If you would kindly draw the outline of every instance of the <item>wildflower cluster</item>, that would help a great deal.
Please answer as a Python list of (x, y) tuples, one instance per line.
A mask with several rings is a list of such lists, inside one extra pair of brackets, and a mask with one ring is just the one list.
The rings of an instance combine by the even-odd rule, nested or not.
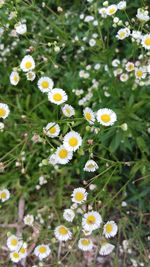
[[(77, 223), (77, 228), (80, 232), (81, 237), (78, 241), (78, 248), (83, 251), (90, 251), (100, 245), (99, 255), (107, 255), (111, 253), (115, 247), (115, 246), (111, 244), (106, 240), (117, 235), (118, 227), (114, 221), (109, 221), (103, 225), (103, 230), (101, 230), (103, 222), (100, 213), (94, 210), (93, 210), (92, 206), (89, 206), (89, 210), (90, 211), (86, 212), (86, 208), (85, 204), (86, 204), (88, 192), (83, 188), (77, 188), (73, 190), (72, 197), (72, 201), (73, 203), (69, 209), (64, 209), (63, 217), (67, 222), (75, 224)], [(70, 229), (64, 225), (60, 225), (55, 228), (55, 237), (59, 242), (66, 241), (73, 238), (73, 235)], [(97, 232), (96, 236), (99, 240), (97, 245), (93, 235), (96, 229)], [(102, 235), (98, 236), (98, 230)], [(78, 225), (79, 221), (81, 222), (81, 225)]]

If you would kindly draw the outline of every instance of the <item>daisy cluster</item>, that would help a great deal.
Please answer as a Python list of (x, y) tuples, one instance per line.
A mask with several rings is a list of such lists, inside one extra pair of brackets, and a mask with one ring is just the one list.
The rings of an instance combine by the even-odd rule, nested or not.
[[(115, 246), (109, 242), (109, 239), (113, 237), (117, 234), (118, 230), (118, 226), (115, 222), (111, 220), (104, 223), (102, 217), (100, 213), (92, 209), (91, 205), (88, 212), (85, 205), (86, 204), (88, 193), (84, 188), (80, 187), (73, 190), (71, 197), (72, 201), (72, 204), (70, 208), (64, 210), (63, 217), (66, 222), (67, 223), (59, 225), (54, 229), (54, 235), (57, 240), (61, 243), (73, 239), (73, 235), (75, 235), (79, 231), (81, 236), (77, 243), (77, 248), (85, 252), (86, 251), (92, 251), (97, 249), (95, 248), (99, 248), (99, 255), (108, 255), (114, 250)], [(7, 242), (7, 246), (10, 252), (10, 258), (13, 263), (18, 263), (27, 257), (31, 253), (29, 247), (30, 247), (27, 243), (23, 241), (22, 237), (18, 237), (17, 235), (9, 235)], [(44, 244), (40, 244), (35, 247), (33, 253), (41, 261), (46, 258), (50, 256), (51, 252), (50, 245)], [(34, 215), (27, 214), (23, 220), (24, 225), (30, 227), (34, 228)], [(75, 224), (77, 223), (76, 230), (70, 230), (70, 226), (66, 226), (66, 224), (73, 224), (73, 229), (75, 229)], [(8, 190), (2, 190), (1, 193), (1, 200), (2, 198), (2, 194), (8, 194)], [(97, 232), (96, 237), (98, 238), (98, 242), (94, 237), (93, 233)], [(81, 225), (77, 224), (80, 222)], [(6, 201), (6, 195), (5, 198)]]
[(10, 252), (10, 257), (11, 261), (17, 263), (23, 259), (26, 258), (27, 254), (27, 244), (24, 242), (23, 242), (22, 238), (19, 238), (15, 235), (10, 235), (7, 240), (7, 246)]
[[(10, 235), (9, 233), (9, 236), (7, 240), (7, 246), (10, 252), (10, 258), (12, 262), (17, 263), (18, 263), (25, 259), (31, 252), (27, 243), (23, 241), (22, 237), (18, 237), (17, 235)], [(36, 246), (33, 252), (39, 259), (40, 261), (49, 256), (51, 252), (49, 245), (42, 244)], [(29, 214), (24, 217), (23, 222), (25, 226), (34, 227), (34, 216)]]
[[(69, 131), (63, 138), (63, 144), (59, 147), (57, 149), (55, 153), (51, 155), (49, 159), (49, 163), (53, 165), (60, 164), (65, 164), (69, 162), (73, 157), (73, 152), (75, 152), (81, 146), (83, 141), (82, 138), (79, 133), (74, 131)], [(93, 125), (96, 119), (100, 124), (107, 127), (107, 126), (111, 126), (116, 122), (117, 118), (116, 113), (110, 109), (105, 108), (101, 109), (94, 113), (92, 109), (87, 107), (83, 110), (83, 114), (86, 121), (91, 125)], [(44, 129), (45, 134), (49, 137), (53, 138), (58, 136), (60, 132), (60, 128), (58, 124), (53, 122), (52, 122), (47, 124), (47, 125)], [(94, 172), (98, 169), (98, 165), (97, 164), (93, 159), (89, 159), (85, 164), (84, 169), (84, 171), (90, 172)]]
[[(65, 164), (69, 162), (73, 157), (73, 152), (79, 149), (82, 144), (82, 138), (78, 132), (72, 130), (66, 134), (63, 138), (63, 144), (59, 147), (57, 149), (55, 153), (51, 155), (49, 159), (49, 163), (54, 165), (59, 164)], [(37, 86), (42, 93), (46, 93), (49, 101), (53, 104), (60, 105), (64, 104), (68, 99), (68, 96), (64, 90), (60, 88), (54, 88), (54, 82), (50, 77), (43, 76), (37, 81)], [(90, 108), (86, 107), (83, 111), (84, 118), (92, 125), (95, 121), (95, 118), (102, 126), (112, 126), (116, 122), (117, 118), (116, 113), (110, 109), (105, 108), (101, 109), (100, 108), (97, 112), (93, 112)], [(35, 79), (36, 75), (33, 71), (35, 68), (35, 62), (32, 56), (26, 55), (22, 60), (20, 65), (20, 69), (27, 74), (35, 78), (30, 80), (32, 81)], [(61, 130), (59, 124), (56, 122), (49, 122), (43, 130), (45, 135), (51, 138), (55, 138), (59, 136)], [(66, 104), (61, 107), (62, 114), (68, 118), (75, 116), (75, 111), (74, 107), (68, 104)], [(84, 170), (87, 171), (94, 171), (99, 168), (97, 164), (94, 160), (89, 160), (85, 165)], [(20, 79), (17, 71), (13, 71), (10, 76), (10, 81), (12, 85), (17, 85)]]
[(104, 7), (99, 9), (98, 11), (102, 18), (112, 17), (113, 25), (115, 28), (120, 27), (121, 27), (118, 31), (116, 37), (120, 40), (124, 40), (125, 38), (134, 36), (133, 38), (140, 40), (138, 41), (139, 45), (143, 47), (147, 50), (149, 50), (150, 48), (150, 34), (145, 34), (139, 31), (137, 31), (137, 39), (136, 36), (136, 32), (134, 29), (132, 32), (131, 28), (133, 28), (133, 23), (135, 23), (135, 25), (139, 23), (144, 24), (144, 27), (147, 28), (149, 24), (145, 24), (150, 20), (150, 18), (147, 8), (148, 10), (148, 7), (138, 8), (136, 16), (136, 20), (135, 18), (131, 20), (132, 21), (132, 25), (130, 22), (130, 21), (124, 21), (119, 18), (120, 12), (124, 12), (126, 9), (127, 5), (126, 1), (122, 1), (117, 4), (118, 5), (114, 4), (110, 5), (109, 6), (108, 1), (106, 1), (103, 3)]
[(126, 82), (129, 80), (134, 79), (133, 86), (134, 89), (135, 87), (136, 89), (137, 85), (142, 86), (144, 85), (147, 86), (150, 84), (150, 74), (149, 76), (150, 70), (150, 66), (148, 61), (147, 64), (143, 64), (143, 57), (144, 56), (140, 55), (138, 60), (134, 62), (132, 61), (127, 61), (127, 59), (120, 60), (118, 59), (117, 58), (112, 61), (112, 65), (114, 68), (113, 72), (115, 77), (118, 79), (119, 78), (121, 82)]
[[(113, 251), (115, 247), (113, 244), (109, 243), (108, 239), (115, 236), (118, 231), (118, 227), (116, 223), (112, 220), (107, 222), (108, 223), (103, 223), (102, 217), (100, 213), (94, 210), (90, 206), (90, 210), (86, 212), (85, 204), (87, 200), (88, 193), (85, 189), (80, 187), (73, 190), (71, 197), (73, 203), (70, 208), (64, 210), (63, 216), (64, 220), (68, 223), (73, 223), (73, 226), (77, 222), (81, 221), (81, 225), (78, 225), (78, 230), (80, 231), (81, 237), (78, 241), (78, 248), (83, 251), (90, 251), (99, 247), (95, 240), (93, 235), (96, 231), (98, 238), (98, 233), (100, 234), (99, 239), (100, 244), (99, 255), (108, 255)], [(54, 229), (55, 238), (60, 242), (65, 242), (72, 239), (74, 234), (66, 225), (62, 224), (58, 226)]]

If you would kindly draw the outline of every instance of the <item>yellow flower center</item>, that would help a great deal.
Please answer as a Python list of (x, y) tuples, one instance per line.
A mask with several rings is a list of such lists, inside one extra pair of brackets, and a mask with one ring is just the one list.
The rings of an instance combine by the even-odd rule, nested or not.
[(60, 93), (56, 93), (53, 95), (53, 99), (56, 101), (61, 101), (62, 99), (62, 95)]
[(102, 114), (104, 115), (101, 115), (101, 120), (106, 123), (110, 122), (111, 118), (110, 119), (110, 115), (106, 114)]
[(107, 233), (111, 233), (113, 228), (112, 225), (113, 224), (107, 224), (106, 227), (106, 231)]
[(70, 114), (70, 109), (68, 108), (66, 108), (66, 112), (69, 116)]
[(61, 149), (59, 152), (59, 157), (63, 159), (67, 157), (68, 153), (69, 152), (65, 149)]
[(90, 168), (89, 169), (94, 167), (94, 164), (90, 164), (86, 166), (88, 167), (86, 168)]
[(14, 258), (18, 259), (19, 258), (19, 254), (16, 252), (14, 252), (13, 255)]
[(114, 14), (116, 10), (115, 8), (111, 8), (110, 10), (109, 8), (109, 14)]
[(59, 227), (59, 228), (58, 232), (59, 230), (59, 234), (64, 235), (66, 235), (68, 232), (67, 228), (63, 226)]
[(86, 220), (87, 224), (90, 224), (91, 225), (95, 223), (96, 221), (96, 219), (94, 215), (89, 215)]
[(1, 199), (5, 199), (6, 197), (6, 193), (4, 192), (2, 192), (0, 196)]
[(143, 74), (144, 73), (140, 70), (139, 69), (136, 73), (139, 78), (141, 78)]
[(91, 114), (88, 112), (85, 114), (85, 118), (90, 121), (92, 118)]
[(144, 42), (145, 42), (145, 45), (150, 46), (150, 37), (147, 37)]
[(12, 239), (11, 241), (11, 245), (14, 246), (16, 246), (18, 242), (17, 241), (16, 239)]
[(47, 251), (46, 247), (42, 246), (39, 248), (39, 253), (44, 254), (42, 253), (46, 253), (46, 249)]
[(128, 70), (134, 70), (134, 66), (135, 65), (132, 64), (128, 65)]
[(43, 88), (44, 89), (48, 89), (49, 85), (48, 81), (43, 81), (41, 84)]
[(82, 238), (81, 243), (83, 246), (88, 246), (90, 244), (90, 240), (88, 239), (83, 239)]
[(20, 253), (25, 254), (25, 248), (22, 247), (20, 250)]
[(84, 194), (81, 192), (77, 192), (75, 195), (75, 199), (78, 201), (80, 201), (84, 200)]
[(28, 60), (25, 64), (26, 69), (30, 69), (32, 67), (32, 63), (29, 61)]
[(54, 126), (50, 128), (49, 131), (51, 134), (55, 134), (56, 132), (56, 127)]
[(14, 77), (14, 81), (17, 82), (18, 80), (18, 76), (16, 74)]
[(27, 74), (29, 79), (32, 79), (33, 77), (33, 73), (32, 72), (28, 72), (28, 74)]
[(4, 108), (0, 108), (0, 116), (1, 118), (5, 116), (6, 114), (6, 112)]
[(71, 137), (69, 140), (69, 145), (73, 147), (77, 146), (78, 145), (78, 141), (76, 137)]
[(119, 35), (120, 38), (124, 38), (125, 36), (125, 32), (120, 32)]

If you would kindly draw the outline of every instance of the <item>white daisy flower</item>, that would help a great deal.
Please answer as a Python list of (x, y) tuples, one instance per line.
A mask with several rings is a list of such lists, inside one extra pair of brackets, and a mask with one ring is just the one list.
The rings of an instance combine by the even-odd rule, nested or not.
[(86, 22), (90, 22), (94, 20), (94, 17), (89, 15), (85, 17), (84, 21)]
[(136, 68), (135, 71), (135, 77), (140, 80), (140, 79), (144, 79), (145, 78), (147, 73), (146, 74), (146, 69), (141, 67), (142, 68)]
[(18, 239), (18, 237), (14, 235), (10, 235), (12, 236), (8, 237), (7, 241), (7, 245), (10, 251), (17, 251), (22, 245), (22, 241)]
[(44, 129), (45, 134), (49, 137), (54, 138), (58, 136), (60, 132), (60, 128), (58, 124), (54, 122), (49, 122), (51, 123), (48, 123), (46, 127)]
[(80, 204), (81, 204), (86, 201), (88, 193), (87, 194), (86, 189), (80, 187), (75, 189), (74, 188), (72, 195), (71, 194), (72, 198), (72, 202), (74, 202)]
[(22, 259), (25, 258), (26, 258), (27, 254), (27, 245), (28, 244), (24, 243), (23, 244), (19, 250), (20, 251), (18, 251)]
[(92, 111), (93, 110), (87, 107), (83, 110), (83, 113), (85, 118), (89, 123), (90, 124), (94, 124), (95, 118), (94, 112)]
[(92, 250), (93, 246), (93, 242), (88, 238), (80, 238), (78, 242), (78, 248), (82, 250), (83, 251), (88, 251)]
[(97, 121), (101, 124), (105, 126), (110, 126), (111, 124), (111, 126), (116, 122), (117, 118), (116, 113), (110, 109), (104, 108), (103, 109), (99, 109), (97, 112)]
[(130, 34), (130, 30), (127, 28), (121, 28), (117, 33), (116, 37), (121, 40), (122, 40), (129, 36)]
[(50, 102), (58, 105), (62, 104), (68, 100), (68, 97), (66, 93), (63, 89), (58, 88), (54, 88), (53, 90), (48, 93), (48, 98)]
[(34, 80), (36, 76), (35, 72), (31, 71), (30, 71), (26, 73), (27, 80), (32, 81)]
[(105, 12), (107, 12), (107, 8), (102, 7), (104, 8), (100, 8), (99, 7), (98, 12), (102, 17), (102, 18), (106, 18), (107, 17), (107, 13)]
[(112, 66), (114, 67), (118, 67), (120, 64), (120, 60), (118, 59), (114, 59), (112, 62)]
[(141, 43), (144, 48), (149, 50), (150, 48), (150, 34), (145, 34), (147, 35), (143, 35), (141, 39), (142, 39)]
[(38, 81), (37, 86), (38, 84), (38, 88), (39, 88), (41, 92), (46, 93), (50, 92), (52, 89), (54, 85), (54, 83), (52, 79), (48, 77), (41, 77)]
[(120, 1), (117, 5), (117, 6), (119, 10), (123, 10), (126, 9), (126, 1)]
[(73, 153), (72, 151), (68, 151), (63, 145), (59, 147), (58, 147), (55, 153), (56, 155), (56, 161), (60, 164), (65, 164), (69, 162), (72, 158), (73, 157)]
[(57, 226), (54, 231), (55, 236), (57, 240), (62, 241), (66, 241), (70, 239), (71, 239), (72, 235), (71, 231), (66, 227), (63, 225), (59, 225), (61, 226)]
[(89, 45), (92, 47), (94, 47), (96, 44), (96, 40), (94, 39), (90, 39), (89, 41)]
[(57, 164), (58, 162), (57, 161), (56, 154), (55, 153), (51, 155), (48, 160), (49, 164), (52, 164), (53, 166)]
[(107, 242), (104, 242), (101, 247), (99, 253), (99, 254), (103, 256), (108, 255), (114, 250), (115, 246)]
[(133, 71), (135, 67), (134, 65), (135, 64), (131, 62), (127, 62), (127, 65), (126, 63), (125, 69), (129, 72)]
[(97, 164), (94, 160), (88, 160), (85, 165), (84, 167), (84, 171), (90, 172), (94, 172), (99, 168)]
[(10, 192), (6, 189), (2, 189), (4, 190), (0, 190), (0, 200), (3, 202), (7, 201), (10, 197)]
[(121, 74), (123, 71), (121, 68), (117, 68), (117, 69), (113, 71), (115, 77)]
[(35, 67), (35, 63), (33, 57), (29, 55), (26, 55), (22, 60), (20, 66), (20, 68), (24, 71), (22, 72), (27, 72), (33, 70)]
[(98, 63), (94, 65), (94, 69), (97, 70), (99, 70), (101, 66), (102, 65)]
[(113, 5), (108, 6), (106, 10), (106, 14), (109, 16), (110, 16), (114, 15), (117, 11), (118, 7), (117, 9), (117, 5), (113, 4)]
[(117, 234), (118, 228), (117, 224), (113, 221), (109, 221), (104, 225), (103, 232), (103, 233), (107, 239), (108, 238), (113, 237)]
[(12, 71), (10, 75), (10, 82), (11, 84), (16, 86), (18, 83), (20, 79), (19, 75), (17, 71)]
[(5, 119), (7, 116), (8, 118), (8, 116), (10, 112), (8, 105), (3, 103), (0, 103), (0, 118), (1, 118)]
[(15, 251), (10, 253), (10, 258), (12, 262), (18, 263), (21, 259), (21, 254), (19, 252)]
[(67, 150), (68, 149), (70, 151), (75, 151), (80, 147), (82, 143), (82, 139), (79, 133), (78, 133), (74, 131), (71, 131), (64, 136), (64, 141), (63, 143)]
[(120, 80), (123, 82), (125, 82), (129, 79), (129, 75), (126, 73), (122, 73), (120, 76)]
[(27, 27), (25, 23), (23, 23), (19, 22), (19, 23), (15, 25), (15, 29), (18, 34), (22, 35), (26, 33), (27, 31)]
[(131, 34), (132, 38), (139, 43), (141, 39), (142, 35), (141, 31), (137, 31), (133, 30)]
[(141, 8), (140, 7), (137, 11), (137, 15), (136, 16), (141, 22), (145, 22), (149, 21), (150, 18), (148, 14), (148, 11)]
[(90, 211), (90, 212), (85, 213), (83, 218), (82, 219), (82, 228), (83, 226), (84, 230), (91, 231), (95, 230), (99, 228), (100, 228), (100, 226), (102, 222), (102, 218), (100, 214), (98, 212), (94, 211)]
[(39, 245), (35, 248), (34, 253), (37, 257), (41, 260), (49, 256), (51, 252), (51, 251), (48, 245), (40, 244), (42, 245)]
[(72, 222), (75, 216), (75, 214), (73, 210), (71, 209), (65, 209), (63, 215), (63, 217), (66, 221), (71, 222)]
[(73, 107), (71, 105), (65, 104), (62, 108), (62, 110), (63, 114), (67, 117), (71, 117), (75, 115), (75, 111)]
[(33, 226), (34, 218), (34, 216), (32, 215), (26, 215), (23, 220), (24, 220), (24, 224), (26, 225)]

